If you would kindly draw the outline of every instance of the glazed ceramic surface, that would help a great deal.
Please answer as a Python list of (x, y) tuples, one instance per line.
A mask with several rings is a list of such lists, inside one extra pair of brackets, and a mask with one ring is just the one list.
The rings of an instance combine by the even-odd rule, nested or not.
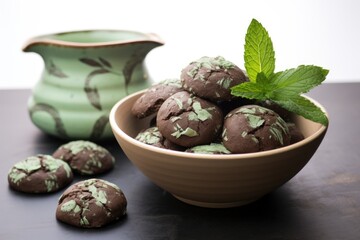
[[(149, 127), (152, 116), (141, 120), (139, 120), (132, 116), (130, 111), (133, 103), (142, 95), (142, 91), (123, 99), (114, 106), (110, 114), (110, 123), (117, 141), (129, 159), (150, 179), (159, 186), (169, 192), (182, 201), (197, 206), (218, 208), (240, 206), (255, 201), (285, 183), (298, 173), (306, 164), (316, 151), (326, 133), (327, 127), (294, 115), (294, 120), (306, 138), (295, 144), (278, 149), (256, 153), (240, 154), (219, 155), (199, 154), (180, 152), (159, 148), (142, 143), (134, 139), (140, 130)], [(320, 106), (314, 100), (307, 98)]]
[(116, 102), (129, 94), (148, 87), (150, 83), (143, 61), (149, 51), (163, 43), (156, 35), (129, 31), (121, 31), (95, 30), (91, 31), (68, 32), (36, 37), (30, 40), (23, 49), (26, 52), (36, 52), (43, 58), (45, 66), (39, 82), (33, 89), (33, 94), (29, 100), (28, 107), (32, 122), (43, 131), (52, 135), (65, 139), (90, 139), (95, 140), (113, 137), (108, 120), (110, 110)]

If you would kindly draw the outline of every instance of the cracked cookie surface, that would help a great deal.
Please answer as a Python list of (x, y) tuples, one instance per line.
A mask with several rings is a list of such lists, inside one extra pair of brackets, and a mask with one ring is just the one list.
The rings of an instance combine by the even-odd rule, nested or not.
[(62, 195), (59, 199), (58, 205), (56, 211), (56, 218), (60, 221), (77, 227), (88, 228), (97, 228), (106, 225), (119, 219), (126, 214), (127, 201), (124, 194), (120, 188), (114, 184), (102, 179), (89, 179), (77, 183), (69, 187)]
[(109, 151), (102, 147), (96, 144), (89, 141), (77, 140), (79, 141), (72, 141), (59, 147), (53, 154), (53, 157), (63, 160), (68, 163), (73, 171), (80, 174), (85, 175), (94, 175), (106, 172), (110, 170), (114, 167), (115, 161), (114, 157), (110, 153)]
[(286, 123), (278, 114), (271, 110), (257, 105), (247, 105), (234, 109), (225, 116), (222, 138), (224, 146), (233, 153), (246, 153), (264, 151), (273, 149), (289, 145), (290, 141), (290, 134)]
[(148, 116), (158, 111), (162, 103), (169, 97), (174, 94), (183, 90), (180, 79), (166, 79), (150, 87), (134, 104), (131, 111), (133, 115), (140, 119)]
[(8, 181), (11, 188), (18, 191), (30, 193), (42, 193), (55, 192), (71, 183), (73, 179), (73, 175), (71, 170), (67, 163), (59, 159), (54, 158), (49, 155), (37, 155), (29, 157), (24, 160), (17, 163), (11, 168), (8, 174)]
[(219, 56), (214, 58), (210, 57), (203, 57), (191, 63), (182, 70), (181, 77), (182, 84), (184, 89), (198, 96), (215, 102), (218, 101), (227, 101), (233, 99), (234, 97), (231, 93), (231, 87), (249, 81), (241, 69), (231, 62), (226, 60), (223, 57)]
[(221, 130), (223, 120), (223, 116), (222, 112), (218, 106), (208, 101), (192, 95), (186, 91), (182, 91), (175, 94), (170, 97), (163, 103), (158, 112), (156, 121), (158, 129), (165, 138), (178, 145), (185, 147), (190, 147), (198, 145), (207, 144), (211, 143), (218, 135)]
[(180, 151), (184, 149), (180, 146), (179, 146), (164, 138), (157, 127), (150, 127), (140, 132), (135, 138), (137, 140), (146, 144), (154, 146), (161, 148), (175, 150), (176, 150)]

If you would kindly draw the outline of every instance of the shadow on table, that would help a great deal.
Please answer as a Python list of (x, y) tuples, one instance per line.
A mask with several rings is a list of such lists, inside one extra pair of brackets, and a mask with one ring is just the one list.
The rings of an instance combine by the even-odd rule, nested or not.
[[(318, 234), (312, 225), (314, 221), (306, 214), (304, 214), (300, 208), (296, 206), (296, 200), (292, 199), (292, 190), (288, 187), (284, 186), (255, 202), (241, 207), (222, 209), (213, 209), (191, 206), (176, 199), (170, 194), (162, 190), (149, 182), (148, 184), (143, 184), (138, 188), (137, 199), (143, 199), (141, 203), (136, 203), (136, 209), (129, 207), (129, 212), (130, 218), (134, 218), (138, 229), (142, 229), (140, 239), (200, 239), (205, 236), (209, 239), (269, 239), (273, 240), (288, 239), (314, 239), (314, 234)], [(311, 233), (311, 236), (306, 236)]]

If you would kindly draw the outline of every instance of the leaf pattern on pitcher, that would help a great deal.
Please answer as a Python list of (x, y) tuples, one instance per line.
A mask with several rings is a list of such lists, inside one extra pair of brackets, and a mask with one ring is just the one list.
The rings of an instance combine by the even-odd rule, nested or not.
[(83, 58), (79, 59), (80, 61), (92, 67), (98, 67), (102, 68), (102, 65), (98, 62), (97, 61), (90, 58)]
[(29, 109), (30, 113), (30, 117), (31, 116), (35, 113), (40, 111), (48, 113), (51, 116), (55, 123), (55, 129), (59, 136), (60, 136), (63, 138), (68, 138), (65, 128), (59, 113), (57, 109), (52, 106), (48, 104), (42, 103), (37, 103)]
[(108, 114), (106, 114), (101, 116), (100, 116), (96, 121), (93, 127), (92, 132), (90, 136), (90, 139), (100, 139), (105, 129), (105, 128), (109, 121), (108, 118)]
[(100, 97), (97, 88), (90, 85), (90, 83), (94, 76), (101, 74), (104, 74), (109, 72), (108, 70), (101, 68), (99, 68), (89, 73), (87, 77), (86, 77), (84, 89), (85, 92), (87, 97), (92, 105), (99, 110), (102, 110), (102, 107), (100, 101)]
[(80, 58), (79, 61), (91, 67), (96, 68), (96, 69), (90, 72), (87, 76), (85, 80), (85, 84), (84, 89), (86, 95), (92, 106), (99, 110), (102, 110), (102, 108), (100, 100), (100, 96), (96, 87), (92, 87), (91, 84), (91, 80), (96, 76), (100, 74), (110, 73), (111, 71), (112, 66), (109, 61), (106, 60), (100, 57), (99, 57), (98, 61), (97, 59), (88, 58), (84, 57), (86, 58)]
[(131, 55), (130, 60), (127, 61), (122, 71), (123, 74), (125, 79), (125, 86), (126, 94), (128, 94), (128, 86), (130, 83), (132, 77), (133, 71), (137, 65), (141, 63), (144, 59), (146, 55), (145, 53), (147, 52), (146, 49), (142, 48), (138, 48), (140, 49), (135, 50), (133, 54)]
[(105, 66), (109, 68), (113, 68), (112, 67), (111, 63), (104, 59), (100, 57), (99, 58), (100, 62)]
[(67, 78), (68, 76), (56, 65), (54, 63), (51, 59), (48, 64), (45, 65), (45, 67), (49, 74), (56, 77), (61, 78)]
[(110, 73), (116, 75), (124, 77), (125, 81), (125, 91), (128, 96), (128, 86), (130, 83), (134, 69), (136, 66), (144, 60), (147, 50), (143, 48), (139, 48), (132, 54), (130, 58), (126, 63), (124, 67), (121, 72), (116, 72), (118, 71), (113, 70), (112, 64), (107, 60), (101, 57), (95, 58), (87, 58), (89, 57), (80, 58), (79, 61), (95, 69), (88, 74), (85, 81), (84, 91), (92, 106), (99, 110), (103, 110), (100, 101), (100, 96), (96, 87), (91, 87), (91, 80), (96, 76), (100, 74)]

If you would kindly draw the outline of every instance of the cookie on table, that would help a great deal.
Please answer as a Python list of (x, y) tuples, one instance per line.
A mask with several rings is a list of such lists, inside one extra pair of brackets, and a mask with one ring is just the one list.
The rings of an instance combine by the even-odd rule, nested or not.
[(180, 146), (179, 146), (164, 138), (157, 127), (151, 127), (149, 128), (144, 130), (139, 133), (135, 138), (137, 140), (146, 144), (161, 148), (167, 149), (180, 151), (184, 149)]
[(214, 58), (208, 57), (203, 57), (196, 61), (192, 62), (181, 71), (181, 78), (182, 84), (184, 89), (202, 98), (204, 98), (214, 102), (219, 101), (229, 101), (235, 97), (231, 94), (231, 87), (248, 81), (248, 79), (240, 68), (231, 62), (226, 60), (223, 57), (219, 56)]
[(65, 187), (71, 183), (73, 179), (73, 175), (71, 170), (67, 163), (59, 159), (54, 158), (49, 155), (38, 155), (29, 157), (24, 160), (17, 163), (11, 168), (8, 174), (8, 181), (11, 188), (18, 191), (22, 192), (31, 193), (46, 193), (58, 191), (60, 189)]
[(192, 95), (186, 91), (182, 91), (175, 94), (170, 97), (163, 103), (158, 112), (156, 121), (158, 129), (163, 136), (170, 141), (176, 144), (187, 148), (199, 145), (210, 144), (218, 135), (222, 129), (223, 116), (222, 112), (218, 106), (213, 103)]
[(273, 149), (289, 145), (290, 141), (290, 134), (286, 123), (278, 114), (271, 110), (257, 105), (246, 105), (233, 110), (225, 116), (222, 137), (224, 146), (233, 153), (246, 153), (264, 151)]
[(180, 79), (166, 79), (150, 87), (141, 97), (137, 99), (132, 108), (132, 114), (140, 119), (148, 116), (152, 114), (157, 112), (161, 105), (167, 98), (176, 93), (183, 90)]
[(56, 218), (60, 221), (77, 227), (88, 228), (98, 228), (106, 225), (119, 219), (126, 214), (127, 201), (125, 196), (121, 189), (114, 184), (104, 180), (98, 179), (91, 179), (79, 182), (71, 186), (63, 193), (59, 199), (56, 211)]
[(53, 157), (61, 159), (67, 162), (70, 166), (73, 171), (80, 174), (85, 175), (94, 175), (106, 172), (110, 170), (114, 167), (115, 160), (113, 156), (104, 148), (92, 142), (88, 141), (79, 140), (77, 141), (72, 141), (59, 147), (53, 154)]

